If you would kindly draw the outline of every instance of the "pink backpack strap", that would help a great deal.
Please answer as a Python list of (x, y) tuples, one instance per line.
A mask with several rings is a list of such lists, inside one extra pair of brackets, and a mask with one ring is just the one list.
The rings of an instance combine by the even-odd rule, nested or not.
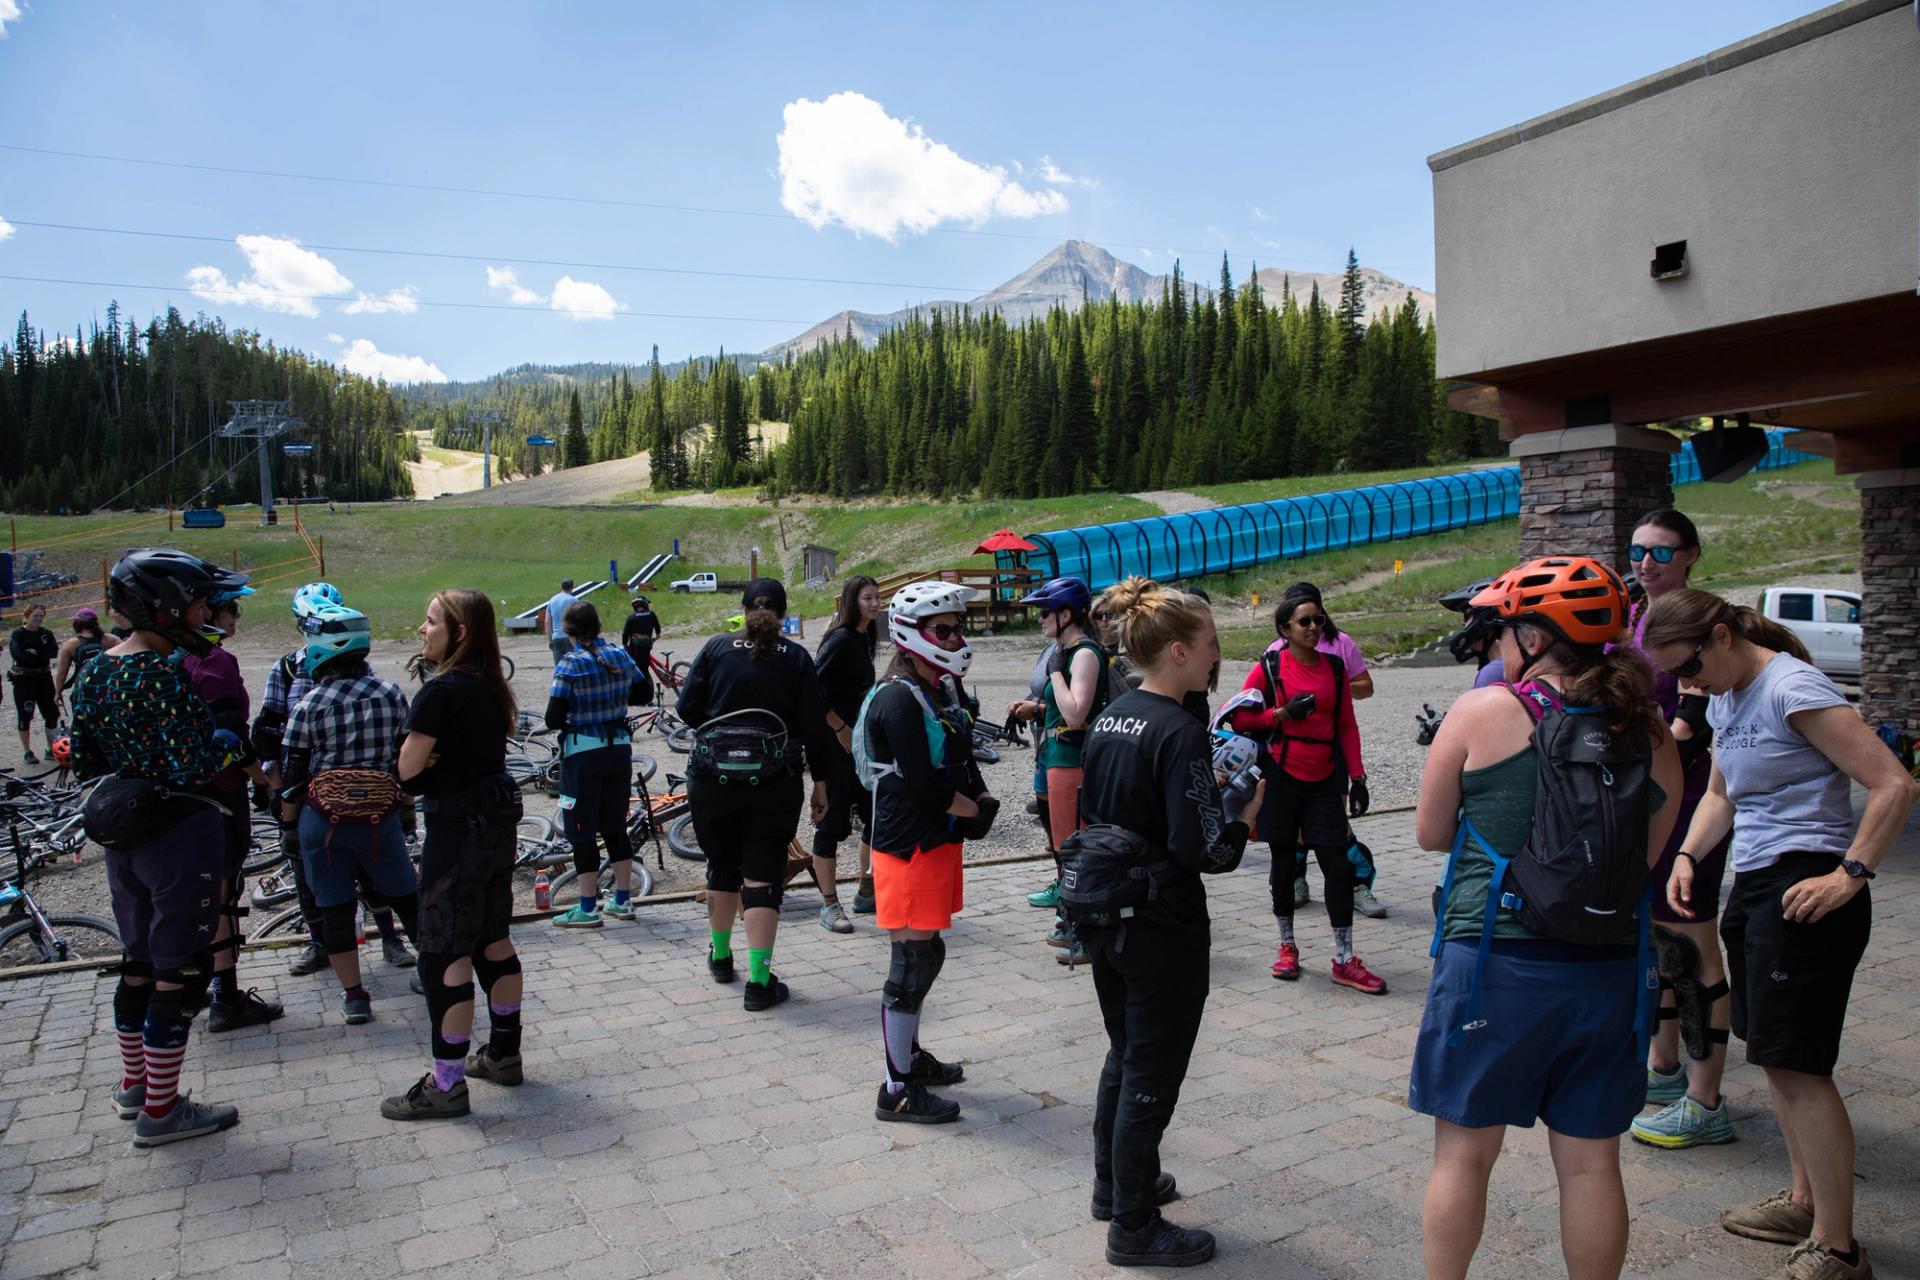
[(1503, 686), (1517, 698), (1533, 720), (1537, 723), (1545, 716), (1548, 710), (1564, 710), (1564, 704), (1551, 686), (1539, 681), (1529, 679), (1519, 684), (1507, 683)]

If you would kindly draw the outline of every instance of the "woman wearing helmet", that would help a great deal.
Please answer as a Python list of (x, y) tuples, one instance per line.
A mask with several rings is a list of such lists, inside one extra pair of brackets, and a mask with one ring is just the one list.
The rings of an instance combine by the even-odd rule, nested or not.
[(811, 658), (802, 647), (781, 638), (781, 620), (787, 609), (786, 591), (779, 581), (763, 577), (750, 582), (743, 595), (744, 633), (711, 637), (693, 662), (678, 699), (678, 715), (697, 732), (688, 768), (688, 793), (697, 837), (706, 857), (710, 934), (709, 971), (716, 983), (734, 981), (732, 938), (735, 917), (745, 915), (750, 971), (742, 1002), (746, 1011), (766, 1011), (786, 1001), (791, 992), (770, 970), (786, 876), (787, 851), (797, 832), (803, 798), (802, 753), (792, 746), (796, 738), (805, 745), (804, 764), (815, 774), (809, 808), (814, 822), (824, 817), (827, 804), (827, 763), (838, 748), (828, 731), (820, 687)]
[[(1520, 685), (1470, 690), (1450, 709), (1425, 762), (1415, 836), (1429, 850), (1454, 850), (1434, 946), (1436, 958), (1412, 1065), (1408, 1105), (1435, 1118), (1435, 1155), (1423, 1205), (1423, 1247), (1429, 1276), (1465, 1276), (1484, 1227), (1488, 1181), (1507, 1127), (1545, 1121), (1560, 1194), (1560, 1235), (1570, 1275), (1617, 1277), (1627, 1251), (1628, 1211), (1620, 1174), (1619, 1141), (1643, 1103), (1645, 1079), (1637, 1028), (1644, 1024), (1644, 990), (1632, 915), (1623, 916), (1614, 945), (1581, 945), (1545, 935), (1523, 924), (1509, 875), (1492, 901), (1496, 854), (1520, 856), (1534, 828), (1542, 764), (1533, 745), (1537, 705), (1594, 709), (1591, 720), (1639, 763), (1629, 766), (1650, 783), (1631, 813), (1646, 812), (1646, 828), (1623, 833), (1617, 846), (1632, 849), (1644, 838), (1648, 865), (1656, 859), (1678, 809), (1682, 778), (1672, 739), (1650, 698), (1651, 672), (1631, 646), (1609, 647), (1627, 623), (1627, 594), (1615, 572), (1589, 557), (1536, 559), (1503, 575), (1471, 602), (1493, 610), (1500, 624), (1499, 656)], [(1629, 888), (1642, 879), (1629, 868)]]
[(882, 996), (881, 1024), (886, 1070), (874, 1111), (880, 1120), (927, 1124), (958, 1120), (959, 1104), (929, 1093), (927, 1087), (957, 1084), (965, 1077), (962, 1065), (943, 1063), (920, 1047), (917, 1034), (924, 1000), (945, 961), (945, 944), (940, 935), (963, 904), (962, 841), (986, 836), (1000, 805), (988, 792), (972, 755), (971, 725), (961, 684), (973, 657), (964, 635), (967, 602), (977, 593), (970, 588), (928, 580), (901, 587), (889, 605), (889, 635), (897, 650), (882, 682), (868, 695), (860, 718), (866, 739), (854, 748), (865, 756), (874, 805), (869, 831), (872, 846), (877, 925), (890, 934), (890, 965)]
[(250, 586), (219, 590), (209, 598), (211, 613), (207, 632), (214, 646), (206, 655), (190, 654), (183, 662), (195, 692), (207, 703), (218, 729), (229, 737), (231, 762), (215, 777), (213, 786), (225, 810), (225, 860), (220, 888), (221, 919), (216, 935), (208, 1031), (218, 1033), (273, 1021), (285, 1012), (280, 1002), (262, 999), (252, 988), (241, 992), (234, 977), (241, 938), (239, 897), (243, 884), (241, 869), (251, 845), (251, 808), (248, 802), (248, 781), (265, 785), (267, 778), (254, 753), (248, 731), (249, 697), (237, 660), (222, 642), (237, 632), (242, 598), (254, 593)]
[(631, 602), (631, 612), (623, 622), (621, 643), (640, 671), (643, 685), (641, 692), (643, 701), (652, 702), (657, 695), (651, 675), (651, 658), (654, 642), (662, 633), (663, 627), (646, 596), (637, 596)]
[[(1081, 753), (1089, 720), (1110, 699), (1107, 655), (1090, 631), (1091, 593), (1085, 582), (1076, 577), (1054, 578), (1019, 602), (1040, 611), (1042, 632), (1056, 647), (1041, 693), (1042, 706), (1039, 763), (1045, 769), (1048, 827), (1055, 850), (1080, 824)], [(1073, 936), (1063, 915), (1058, 914), (1047, 944), (1061, 948), (1058, 960), (1070, 966), (1087, 962), (1086, 948)]]
[[(1719, 732), (1708, 789), (1680, 843), (1683, 850), (1708, 850), (1732, 831), (1733, 881), (1720, 925), (1731, 979), (1733, 1030), (1745, 1041), (1747, 1062), (1763, 1069), (1789, 1153), (1791, 1188), (1721, 1215), (1724, 1228), (1744, 1237), (1797, 1246), (1780, 1275), (1845, 1280), (1872, 1276), (1872, 1268), (1854, 1237), (1855, 1146), (1846, 1104), (1833, 1078), (1855, 973), (1872, 927), (1871, 881), (1907, 821), (1920, 789), (1828, 678), (1810, 665), (1796, 636), (1753, 610), (1702, 591), (1682, 589), (1664, 594), (1650, 610), (1645, 632), (1646, 649), (1660, 669), (1709, 695), (1708, 720)], [(1665, 892), (1668, 905), (1683, 918), (1706, 910), (1699, 855), (1677, 856)], [(1853, 782), (1866, 789), (1865, 809), (1855, 824), (1851, 794)]]
[[(210, 652), (208, 597), (244, 586), (245, 578), (177, 550), (152, 548), (128, 552), (111, 571), (107, 590), (112, 607), (132, 624), (130, 636), (85, 666), (74, 687), (71, 746), (81, 779), (103, 778), (88, 805), (101, 801), (103, 824), (88, 814), (88, 835), (106, 847), (105, 863), (114, 912), (127, 957), (113, 1000), (113, 1019), (123, 1069), (113, 1101), (120, 1117), (135, 1120), (134, 1145), (153, 1146), (227, 1129), (239, 1121), (235, 1107), (198, 1102), (179, 1095), (178, 1084), (190, 1028), (210, 982), (218, 905), (208, 888), (219, 878), (223, 863), (222, 813), (211, 787), (228, 749), (204, 701), (195, 695), (176, 657)], [(123, 793), (126, 805), (109, 803)]]
[(30, 765), (40, 763), (31, 746), (30, 731), (35, 711), (39, 712), (50, 754), (59, 715), (53, 664), (59, 654), (60, 642), (44, 624), (46, 607), (34, 602), (25, 611), (22, 626), (13, 630), (9, 642), (9, 652), (12, 664), (9, 674), (16, 706), (16, 721), (24, 762)]
[(368, 665), (370, 637), (367, 615), (343, 606), (319, 605), (301, 621), (306, 640), (303, 668), (314, 686), (293, 708), (285, 729), (279, 778), (283, 822), (297, 822), (305, 873), (320, 912), (322, 938), (331, 966), (343, 989), (342, 1014), (350, 1025), (372, 1020), (371, 998), (362, 984), (356, 937), (357, 882), (364, 879), (401, 918), (409, 937), (417, 935), (417, 878), (405, 845), (400, 809), (410, 807), (398, 785), (397, 759), (408, 711), (407, 699), (396, 684), (373, 674)]
[(1270, 743), (1263, 765), (1268, 784), (1257, 828), (1271, 850), (1270, 884), (1280, 939), (1272, 974), (1277, 980), (1298, 980), (1301, 966), (1293, 929), (1296, 902), (1293, 850), (1302, 842), (1315, 854), (1326, 880), (1325, 899), (1334, 942), (1330, 981), (1366, 994), (1384, 994), (1385, 982), (1369, 971), (1354, 952), (1352, 934), (1355, 869), (1348, 856), (1350, 819), (1364, 815), (1370, 803), (1350, 689), (1341, 657), (1321, 651), (1318, 639), (1327, 619), (1314, 591), (1294, 588), (1283, 596), (1274, 619), (1287, 638), (1285, 648), (1265, 653), (1242, 684), (1247, 704), (1231, 713), (1232, 730)]

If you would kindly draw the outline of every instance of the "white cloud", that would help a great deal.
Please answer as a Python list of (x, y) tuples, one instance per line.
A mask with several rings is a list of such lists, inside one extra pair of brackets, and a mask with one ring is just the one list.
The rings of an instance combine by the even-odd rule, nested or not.
[(1044, 181), (1055, 186), (1067, 186), (1076, 185), (1088, 188), (1094, 188), (1100, 185), (1098, 180), (1071, 174), (1062, 169), (1048, 155), (1042, 155), (1040, 163), (1039, 172)]
[(903, 230), (920, 235), (946, 221), (979, 225), (992, 216), (1027, 218), (1064, 212), (1070, 207), (1064, 194), (1054, 190), (1031, 190), (1008, 178), (1005, 168), (976, 165), (928, 136), (920, 126), (889, 116), (882, 105), (858, 93), (841, 91), (818, 103), (801, 97), (783, 108), (784, 126), (777, 139), (783, 207), (818, 229), (837, 222), (855, 232), (895, 240)]
[[(340, 366), (350, 372), (369, 378), (383, 378), (390, 383), (446, 382), (448, 378), (436, 365), (422, 357), (382, 352), (368, 339), (359, 338), (345, 344), (337, 359)], [(329, 335), (330, 341), (340, 341), (340, 335)]]
[(250, 276), (234, 282), (219, 267), (203, 265), (190, 268), (186, 278), (193, 293), (206, 300), (256, 306), (264, 310), (310, 317), (319, 315), (314, 295), (340, 294), (352, 289), (352, 282), (324, 257), (299, 247), (294, 239), (257, 235), (236, 236), (236, 243), (247, 259)]
[(0, 0), (0, 38), (5, 38), (6, 34), (5, 30), (7, 23), (18, 20), (23, 15), (17, 0)]
[(341, 334), (334, 332), (330, 332), (325, 335), (325, 340), (330, 343), (338, 345), (345, 345), (347, 340)]
[(1251, 210), (1253, 216), (1259, 221), (1263, 223), (1271, 223), (1275, 221), (1272, 215), (1268, 213), (1259, 206), (1254, 206)]
[(554, 285), (551, 300), (552, 309), (566, 313), (572, 319), (579, 321), (612, 319), (618, 311), (627, 309), (602, 286), (587, 281), (577, 281), (569, 276), (562, 276)]
[[(0, 217), (0, 243), (11, 238), (16, 234), (16, 229), (2, 217)], [(6, 4), (8, 0), (0, 0), (0, 5)]]
[(517, 305), (541, 305), (547, 302), (547, 297), (523, 286), (518, 280), (516, 271), (510, 268), (500, 268), (489, 266), (485, 268), (488, 286), (491, 290), (508, 295), (511, 302)]
[(383, 295), (374, 295), (360, 292), (353, 301), (343, 304), (340, 310), (347, 314), (414, 314), (418, 309), (415, 286), (410, 285), (389, 291)]

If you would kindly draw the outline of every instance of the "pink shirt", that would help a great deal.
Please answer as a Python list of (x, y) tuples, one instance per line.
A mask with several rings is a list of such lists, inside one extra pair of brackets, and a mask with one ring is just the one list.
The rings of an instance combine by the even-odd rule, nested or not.
[[(1342, 632), (1336, 637), (1323, 637), (1316, 647), (1319, 652), (1333, 654), (1340, 657), (1345, 665), (1349, 680), (1367, 673), (1368, 666), (1357, 644), (1349, 633)], [(1283, 639), (1277, 639), (1268, 646), (1268, 651), (1284, 649), (1288, 642)]]

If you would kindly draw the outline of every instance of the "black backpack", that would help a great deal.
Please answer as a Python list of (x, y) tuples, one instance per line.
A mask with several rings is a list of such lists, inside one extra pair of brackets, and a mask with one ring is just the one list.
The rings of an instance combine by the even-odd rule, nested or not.
[[(1431, 953), (1438, 957), (1447, 900), (1465, 841), (1470, 834), (1491, 857), (1493, 868), (1465, 1024), (1454, 1033), (1478, 1029), (1481, 982), (1500, 909), (1512, 911), (1526, 928), (1543, 936), (1576, 945), (1640, 945), (1643, 972), (1649, 967), (1650, 937), (1647, 830), (1652, 811), (1652, 744), (1644, 733), (1610, 727), (1611, 707), (1570, 707), (1543, 682), (1507, 686), (1535, 720), (1530, 740), (1536, 754), (1536, 797), (1531, 828), (1522, 847), (1510, 855), (1501, 854), (1462, 813), (1442, 889)], [(1636, 1031), (1643, 1028), (1644, 1008), (1636, 1018)]]
[(1139, 908), (1156, 899), (1173, 872), (1167, 850), (1130, 830), (1108, 824), (1094, 824), (1070, 834), (1057, 851), (1060, 866), (1059, 907), (1069, 922), (1078, 927), (1113, 928), (1122, 926)]
[[(1343, 754), (1336, 737), (1318, 738), (1286, 732), (1285, 726), (1296, 722), (1286, 720), (1284, 716), (1277, 715), (1268, 739), (1269, 745), (1280, 744), (1281, 753), (1275, 764), (1283, 770), (1289, 743), (1294, 741), (1330, 746), (1335, 756), (1334, 770), (1337, 774), (1344, 763)], [(1262, 655), (1261, 662), (1273, 695), (1271, 706), (1278, 712), (1288, 701), (1281, 676), (1281, 651), (1270, 649)], [(1322, 652), (1321, 657), (1331, 664), (1335, 693), (1332, 713), (1335, 736), (1339, 731), (1339, 707), (1343, 697), (1351, 701), (1351, 692), (1343, 659), (1337, 654)]]

